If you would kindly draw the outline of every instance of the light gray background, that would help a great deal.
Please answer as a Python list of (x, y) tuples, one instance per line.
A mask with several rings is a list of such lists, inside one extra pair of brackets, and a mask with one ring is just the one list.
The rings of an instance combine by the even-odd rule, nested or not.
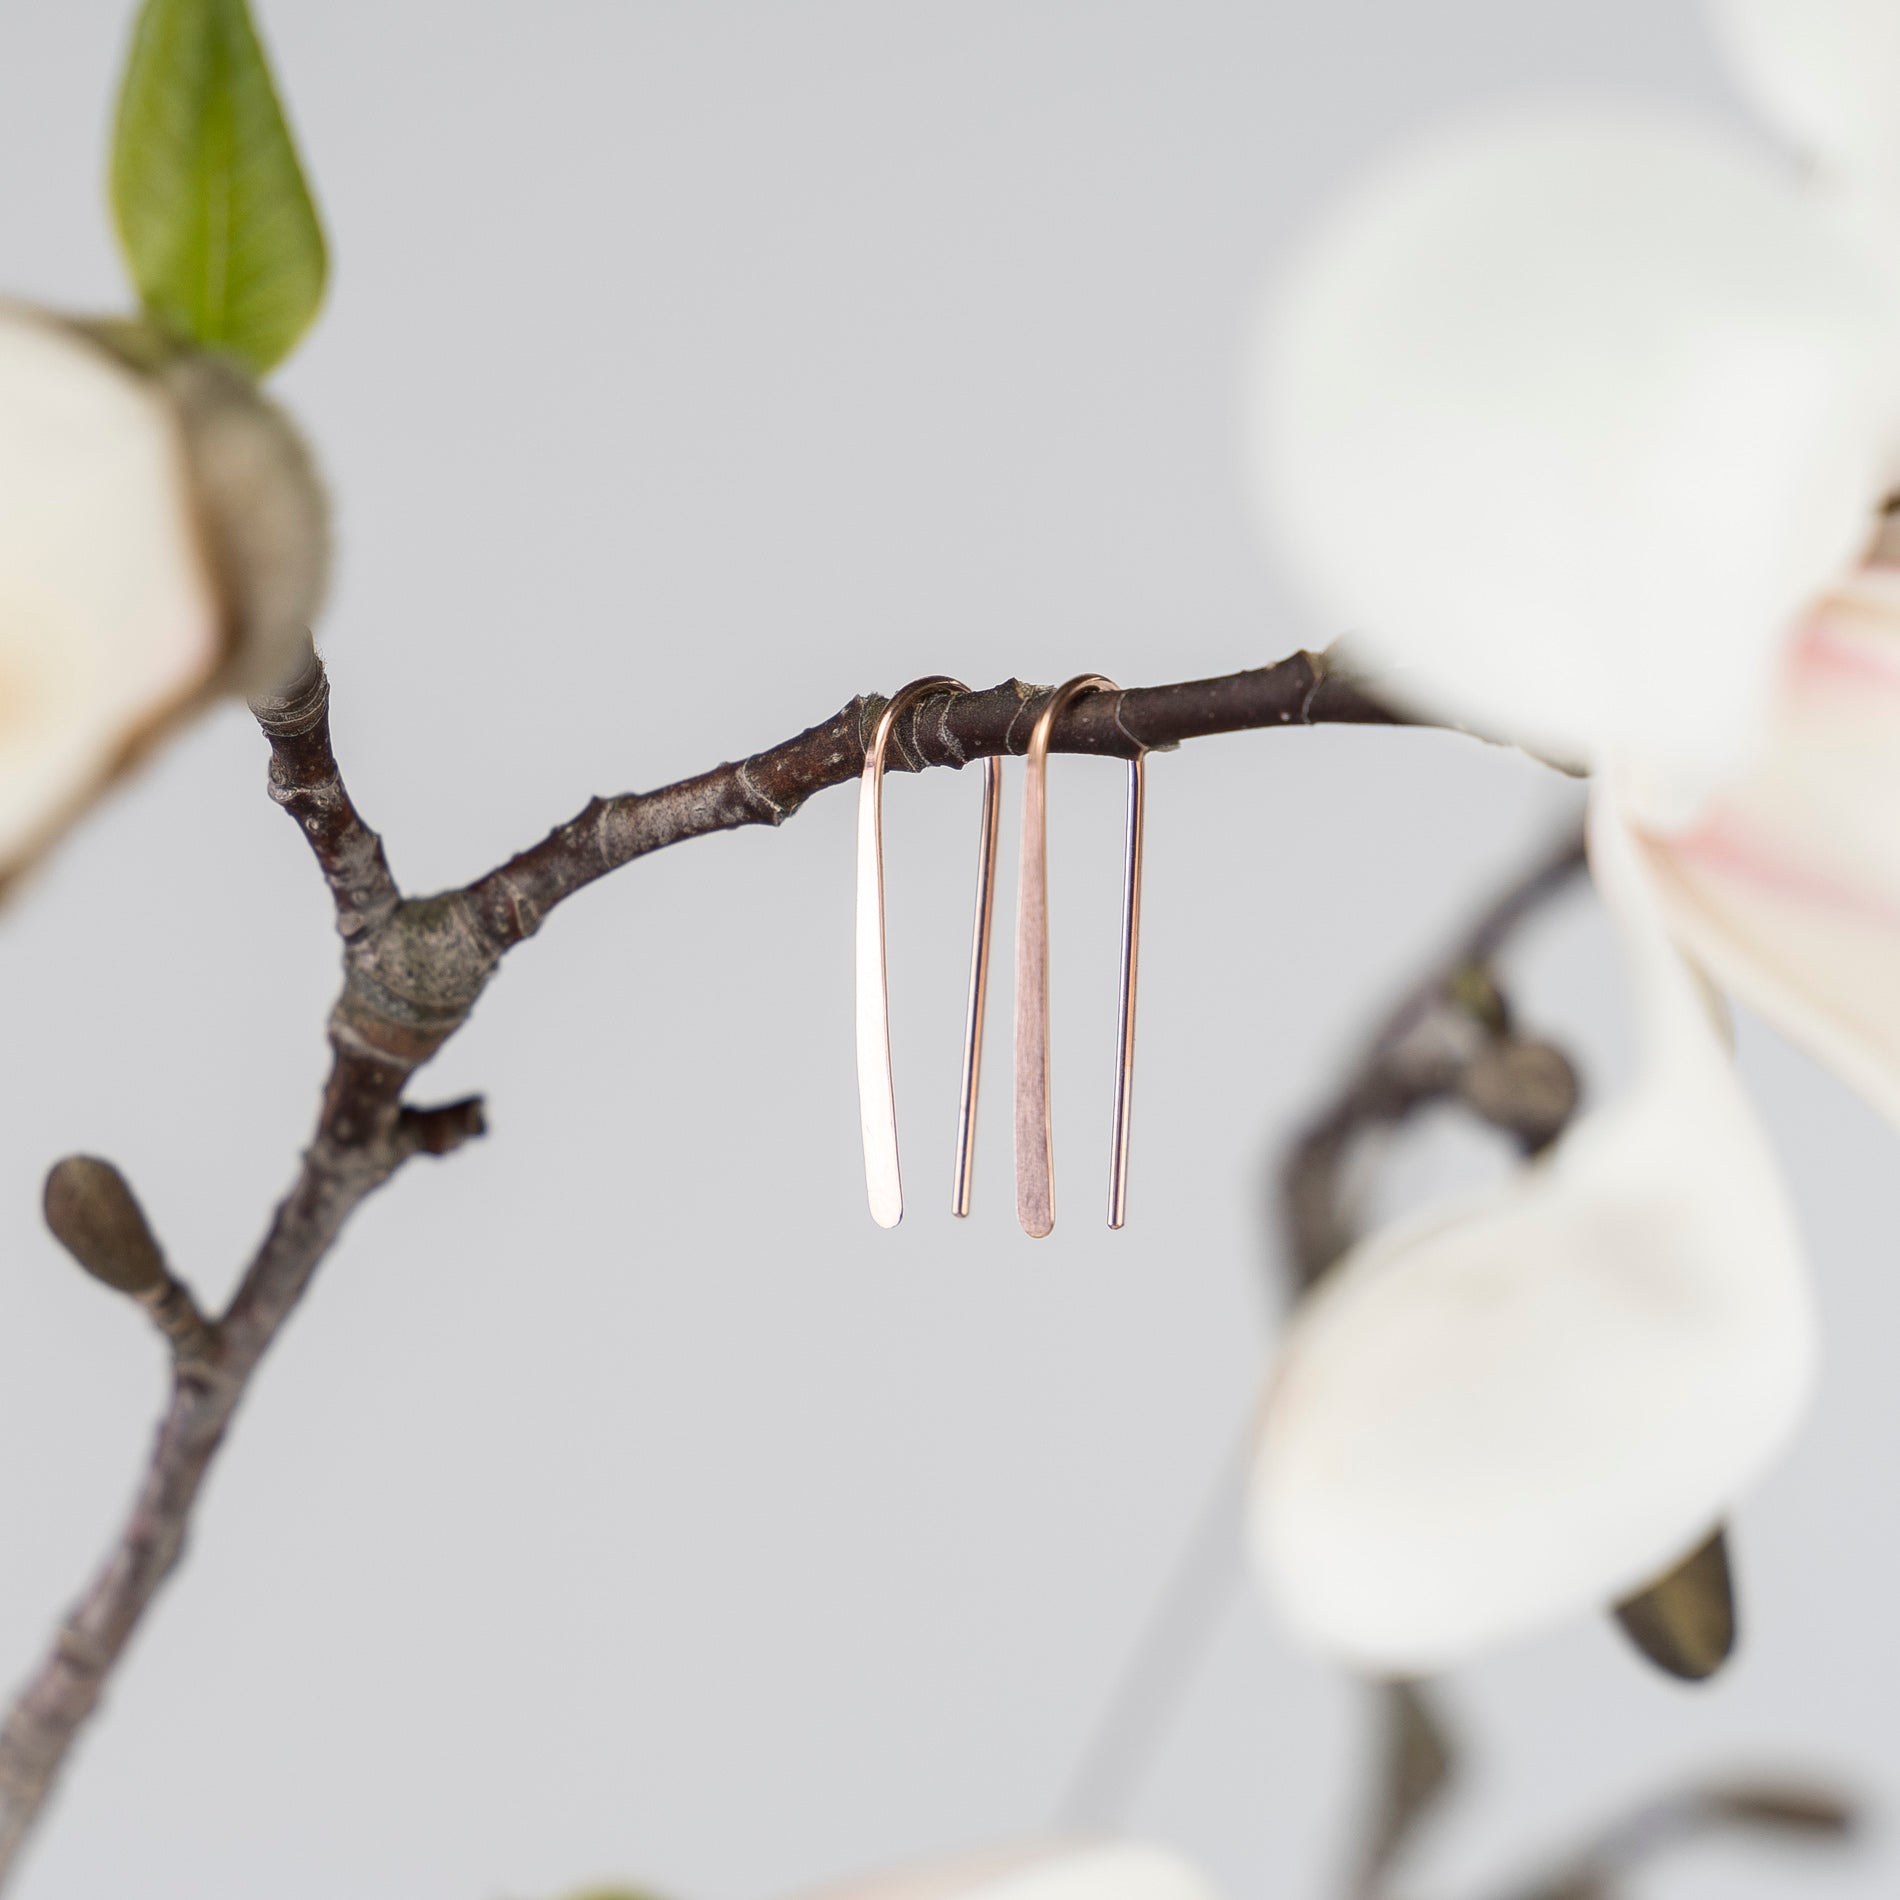
[[(855, 1148), (849, 1005), (850, 795), (830, 793), (789, 826), (670, 852), (579, 900), (516, 958), (423, 1090), (489, 1092), (494, 1139), (444, 1165), (419, 1164), (355, 1223), (241, 1417), (189, 1556), (84, 1749), (21, 1886), (29, 1900), (542, 1900), (589, 1877), (637, 1877), (685, 1900), (759, 1900), (860, 1867), (1038, 1830), (1259, 1382), (1272, 1308), (1263, 1276), (1262, 1159), (1322, 1088), (1374, 1006), (1568, 806), (1567, 790), (1516, 759), (1440, 734), (1239, 736), (1156, 761), (1132, 1225), (1100, 1228), (1120, 773), (1072, 761), (1055, 773), (1059, 1234), (1035, 1246), (1009, 1217), (1004, 974), (974, 1220), (943, 1213), (976, 785), (943, 774), (891, 790), (896, 1052), (914, 1212), (888, 1237), (865, 1218)], [(281, 387), (311, 428), (337, 492), (343, 555), (324, 636), (348, 776), (412, 889), (475, 874), (600, 791), (662, 783), (923, 672), (1151, 680), (1222, 671), (1323, 641), (1256, 554), (1237, 479), (1237, 368), (1258, 289), (1319, 195), (1372, 154), (1450, 110), (1553, 86), (1687, 99), (1736, 117), (1690, 6), (1648, 0), (1146, 0), (266, 1), (263, 11), (335, 239), (333, 302)], [(203, 1293), (221, 1297), (287, 1177), (312, 1112), (335, 957), (316, 874), (262, 791), (262, 744), (235, 708), (204, 726), (88, 826), (0, 926), (0, 1676), (22, 1671), (116, 1522), (161, 1392), (146, 1330), (57, 1258), (35, 1215), (42, 1169), (73, 1147), (116, 1156)], [(1900, 1780), (1893, 1476), (1900, 1199), (1890, 1135), (1828, 1079), (1752, 1029), (1744, 1052), (1812, 1234), (1831, 1337), (1826, 1394), (1790, 1460), (1740, 1519), (1749, 1640), (1717, 1686), (1688, 1692), (1641, 1670), (1603, 1628), (1575, 1627), (1495, 1658), (1456, 1684), (1474, 1769), (1419, 1869), (1422, 1889), (1468, 1896), (1633, 1796), (1707, 1763), (1837, 1768), (1877, 1798)], [(1198, 1858), (1236, 1900), (1319, 1900), (1345, 1843), (1361, 1711), (1347, 1684), (1288, 1647), (1250, 1591), (1236, 1599), (1132, 1823)], [(129, 7), (113, 0), (0, 10), (0, 268), (10, 292), (90, 308), (124, 298), (99, 199), (106, 120)], [(1671, 1900), (1892, 1892), (1880, 1838), (1841, 1862), (1736, 1847), (1684, 1860), (1651, 1888)], [(1533, 946), (1534, 995), (1616, 1057), (1617, 985), (1602, 929), (1579, 900)]]

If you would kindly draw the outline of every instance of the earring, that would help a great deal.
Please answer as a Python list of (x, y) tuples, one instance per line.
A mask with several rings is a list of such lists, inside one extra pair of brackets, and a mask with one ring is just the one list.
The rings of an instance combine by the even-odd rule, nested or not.
[[(1026, 1234), (1045, 1237), (1054, 1226), (1053, 1166), (1049, 1046), (1049, 949), (1046, 855), (1046, 786), (1048, 749), (1054, 722), (1073, 700), (1090, 691), (1119, 691), (1112, 681), (1085, 674), (1055, 689), (1036, 720), (1027, 748), (1017, 916), (1015, 1019), (1015, 1142), (1018, 1219)], [(1134, 1038), (1145, 794), (1145, 755), (1139, 752), (1129, 763), (1116, 1067), (1108, 1201), (1108, 1226), (1119, 1229), (1125, 1222)]]
[[(872, 1218), (883, 1228), (893, 1228), (902, 1217), (903, 1204), (890, 1043), (881, 817), (885, 758), (896, 723), (905, 711), (930, 694), (968, 691), (960, 680), (932, 675), (907, 684), (884, 707), (868, 745), (859, 787), (856, 909), (856, 1048), (867, 1194)], [(985, 760), (977, 894), (960, 1088), (953, 1212), (962, 1217), (969, 1212), (975, 1120), (994, 903), (995, 865), (1001, 802), (1001, 761), (993, 757)]]

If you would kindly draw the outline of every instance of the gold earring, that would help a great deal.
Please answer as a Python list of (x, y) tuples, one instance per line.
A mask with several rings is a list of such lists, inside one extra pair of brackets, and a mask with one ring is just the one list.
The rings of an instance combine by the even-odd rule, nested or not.
[[(1034, 1238), (1049, 1235), (1054, 1225), (1053, 1163), (1049, 1045), (1049, 943), (1046, 854), (1046, 785), (1049, 742), (1055, 721), (1074, 699), (1088, 692), (1121, 690), (1102, 676), (1084, 675), (1067, 681), (1049, 697), (1032, 730), (1026, 753), (1016, 940), (1015, 1047), (1015, 1142), (1018, 1221)], [(1120, 1229), (1125, 1219), (1134, 1042), (1145, 795), (1145, 755), (1139, 752), (1129, 763), (1116, 1067), (1108, 1199), (1108, 1226)]]
[[(945, 676), (931, 676), (908, 683), (884, 706), (868, 746), (859, 787), (856, 909), (856, 1039), (862, 1135), (868, 1200), (873, 1220), (889, 1229), (902, 1220), (903, 1204), (890, 1043), (881, 816), (884, 761), (896, 722), (906, 710), (930, 694), (968, 691), (962, 682)], [(994, 902), (995, 862), (1000, 815), (1001, 763), (994, 757), (985, 760), (977, 894), (960, 1089), (953, 1212), (961, 1217), (969, 1212), (976, 1108)]]

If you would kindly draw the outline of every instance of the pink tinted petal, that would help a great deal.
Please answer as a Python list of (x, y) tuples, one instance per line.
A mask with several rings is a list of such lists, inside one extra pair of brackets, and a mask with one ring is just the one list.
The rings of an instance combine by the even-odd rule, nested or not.
[(1864, 888), (1816, 863), (1803, 860), (1785, 844), (1746, 827), (1734, 816), (1726, 813), (1669, 842), (1669, 858), (1679, 871), (1724, 880), (1774, 906), (1799, 906), (1820, 913), (1832, 913), (1845, 922), (1892, 931), (1900, 928), (1900, 909), (1888, 894)]
[(1838, 609), (1819, 613), (1805, 625), (1794, 647), (1786, 691), (1802, 698), (1821, 698), (1832, 692), (1870, 693), (1900, 702), (1900, 644), (1885, 635), (1880, 626), (1865, 610)]
[(1886, 1114), (1900, 1122), (1900, 603), (1874, 589), (1827, 605), (1797, 644), (1766, 752), (1753, 772), (1726, 790), (1687, 833), (1644, 838), (1645, 857), (1670, 929), (1723, 985), (1838, 1072)]

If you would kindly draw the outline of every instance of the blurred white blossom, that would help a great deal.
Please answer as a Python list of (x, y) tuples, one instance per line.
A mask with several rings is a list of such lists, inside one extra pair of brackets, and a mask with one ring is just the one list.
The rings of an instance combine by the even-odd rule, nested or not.
[(1789, 656), (1765, 747), (1756, 768), (1713, 795), (1689, 827), (1640, 839), (1671, 930), (1710, 974), (1848, 1080), (1900, 1124), (1900, 572), (1872, 567), (1815, 612)]
[(1889, 0), (1710, 0), (1708, 15), (1739, 84), (1755, 106), (1827, 174), (1854, 189), (1900, 189), (1900, 10)]
[(1349, 198), (1322, 228), (1272, 311), (1256, 388), (1259, 481), (1276, 543), (1324, 616), (1380, 669), (1380, 687), (1427, 712), (1591, 764), (1619, 751), (1697, 778), (1745, 760), (1764, 723), (1777, 657), (1795, 616), (1865, 546), (1900, 443), (1900, 320), (1880, 271), (1767, 159), (1672, 117), (1569, 108), (1507, 117), (1442, 137)]
[(1214, 1900), (1212, 1891), (1195, 1871), (1169, 1852), (1146, 1845), (1101, 1841), (1028, 1845), (905, 1869), (826, 1889), (811, 1900)]
[(166, 356), (147, 362), (47, 313), (0, 303), (0, 880), (27, 864), (106, 786), (216, 689), (255, 686), (281, 670), (314, 610), (323, 582), (326, 545), (323, 501), (298, 440), (237, 370), (210, 359)]
[(1424, 1670), (1643, 1587), (1703, 1540), (1794, 1425), (1813, 1350), (1796, 1236), (1768, 1153), (1682, 952), (1900, 1116), (1900, 569), (1888, 566), (1880, 529), (1900, 463), (1900, 11), (1896, 0), (1714, 0), (1711, 13), (1742, 84), (1807, 161), (1807, 172), (1687, 118), (1580, 108), (1510, 115), (1446, 135), (1348, 196), (1300, 260), (1267, 323), (1252, 400), (1258, 486), (1273, 537), (1296, 579), (1397, 700), (1592, 769), (1591, 865), (1637, 976), (1647, 1054), (1641, 1082), (1498, 1193), (1402, 1225), (1351, 1254), (1295, 1317), (1267, 1403), (1255, 1487), (1255, 1546), (1294, 1624), (1321, 1643), (1382, 1670)]
[(1497, 1642), (1624, 1596), (1653, 1580), (1703, 1537), (1774, 1454), (1797, 1417), (1810, 1379), (1814, 1339), (1801, 1248), (1771, 1152), (1741, 1091), (1708, 998), (1669, 941), (1656, 897), (1621, 816), (1600, 790), (1591, 815), (1592, 867), (1626, 948), (1648, 1057), (1638, 1085), (1497, 1191), (1424, 1214), (1374, 1237), (1338, 1264), (1295, 1315), (1267, 1398), (1253, 1483), (1253, 1541), (1267, 1579), (1292, 1624), (1316, 1643), (1380, 1673), (1439, 1670)]

